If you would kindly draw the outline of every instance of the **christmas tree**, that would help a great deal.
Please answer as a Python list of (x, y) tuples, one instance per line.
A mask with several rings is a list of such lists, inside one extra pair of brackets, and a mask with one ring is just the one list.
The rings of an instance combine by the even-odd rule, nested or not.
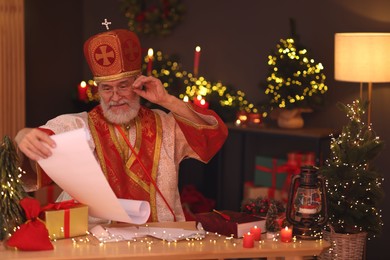
[(383, 223), (378, 206), (384, 194), (382, 186), (383, 179), (374, 167), (373, 161), (383, 149), (384, 144), (375, 133), (370, 126), (365, 124), (362, 118), (367, 108), (367, 102), (356, 101), (349, 105), (339, 104), (339, 107), (346, 113), (349, 120), (348, 124), (344, 126), (341, 133), (337, 138), (333, 137), (331, 141), (331, 156), (320, 169), (326, 181), (328, 205), (329, 225), (338, 233), (349, 233), (368, 232), (368, 234), (373, 235), (380, 233)]
[(23, 211), (18, 202), (27, 195), (24, 190), (20, 179), (21, 175), (21, 172), (18, 167), (18, 156), (12, 140), (7, 136), (5, 136), (0, 147), (0, 175), (1, 179), (0, 206), (0, 240), (8, 238), (16, 229), (16, 227), (23, 223), (25, 219)]
[(288, 39), (283, 39), (276, 45), (276, 49), (272, 51), (268, 58), (269, 73), (266, 80), (265, 93), (269, 98), (269, 105), (270, 110), (277, 108), (285, 108), (289, 109), (296, 108), (315, 108), (323, 103), (323, 95), (328, 89), (325, 83), (326, 76), (321, 72), (324, 68), (321, 63), (317, 63), (310, 56), (307, 49), (300, 43), (299, 38), (295, 31), (294, 21), (290, 19), (291, 25), (291, 35)]

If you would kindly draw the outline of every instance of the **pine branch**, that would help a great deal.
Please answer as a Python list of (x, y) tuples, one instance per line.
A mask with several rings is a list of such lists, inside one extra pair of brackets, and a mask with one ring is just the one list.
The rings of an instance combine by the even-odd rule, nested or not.
[(12, 234), (16, 227), (24, 222), (25, 218), (23, 211), (19, 204), (19, 201), (26, 196), (20, 177), (21, 172), (18, 167), (18, 157), (16, 149), (11, 139), (7, 136), (5, 136), (0, 147), (0, 178), (1, 182), (0, 199), (1, 200), (0, 207), (1, 216), (0, 227), (0, 240), (7, 238), (11, 234)]

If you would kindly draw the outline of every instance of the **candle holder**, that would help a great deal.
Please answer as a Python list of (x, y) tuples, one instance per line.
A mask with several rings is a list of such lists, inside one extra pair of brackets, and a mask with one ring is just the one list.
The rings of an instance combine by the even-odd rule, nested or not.
[(286, 218), (293, 226), (293, 235), (302, 239), (316, 239), (320, 237), (322, 228), (328, 219), (327, 210), (327, 204), (324, 179), (320, 176), (318, 176), (318, 168), (314, 166), (302, 166), (301, 171), (299, 175), (294, 175), (291, 182), (286, 211)]

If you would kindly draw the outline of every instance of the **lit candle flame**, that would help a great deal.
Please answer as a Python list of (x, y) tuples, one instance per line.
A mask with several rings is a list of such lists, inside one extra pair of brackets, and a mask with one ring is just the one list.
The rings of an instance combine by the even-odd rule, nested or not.
[(80, 87), (85, 88), (87, 85), (85, 81), (81, 81), (80, 83)]
[(148, 51), (148, 56), (151, 57), (152, 57), (154, 53), (152, 48), (149, 48)]

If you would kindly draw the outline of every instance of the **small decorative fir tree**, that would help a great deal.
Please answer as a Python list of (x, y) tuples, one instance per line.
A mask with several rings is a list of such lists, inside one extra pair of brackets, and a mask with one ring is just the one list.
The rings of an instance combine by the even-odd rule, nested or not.
[(7, 136), (5, 136), (0, 147), (0, 176), (1, 180), (0, 201), (0, 241), (7, 238), (17, 229), (15, 228), (25, 221), (24, 210), (20, 207), (19, 202), (22, 198), (26, 197), (26, 194), (22, 186), (21, 178), (21, 172), (18, 167), (18, 156), (14, 145), (11, 139)]
[(374, 167), (373, 161), (383, 149), (384, 144), (375, 133), (372, 128), (364, 123), (362, 118), (367, 108), (367, 102), (362, 102), (358, 100), (349, 105), (339, 104), (339, 106), (347, 115), (349, 119), (349, 123), (343, 127), (342, 132), (337, 138), (333, 137), (331, 141), (331, 156), (320, 169), (326, 181), (328, 205), (329, 225), (338, 233), (349, 233), (368, 232), (369, 235), (375, 235), (380, 233), (383, 224), (380, 211), (378, 207), (384, 193), (382, 186), (383, 178)]
[(280, 230), (280, 228), (279, 224), (277, 220), (278, 216), (278, 209), (276, 205), (276, 204), (271, 203), (269, 206), (266, 216), (266, 228), (267, 232), (276, 232)]
[(269, 98), (269, 109), (280, 108), (292, 109), (293, 108), (316, 108), (323, 103), (323, 95), (329, 89), (325, 84), (326, 77), (322, 71), (324, 68), (321, 63), (317, 63), (310, 56), (307, 49), (300, 43), (299, 38), (295, 31), (295, 26), (294, 21), (290, 18), (291, 32), (291, 36), (283, 40), (282, 38), (268, 57), (269, 73), (266, 79), (265, 93)]

